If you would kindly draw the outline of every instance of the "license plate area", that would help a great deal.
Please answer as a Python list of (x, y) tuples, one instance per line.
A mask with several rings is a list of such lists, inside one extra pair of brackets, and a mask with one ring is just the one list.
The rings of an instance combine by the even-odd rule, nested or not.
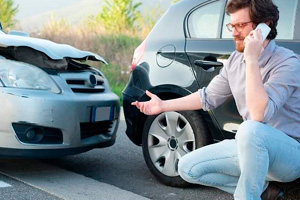
[(112, 121), (114, 116), (114, 107), (112, 106), (109, 106), (105, 107), (92, 107), (91, 116), (91, 122), (95, 122), (106, 121)]

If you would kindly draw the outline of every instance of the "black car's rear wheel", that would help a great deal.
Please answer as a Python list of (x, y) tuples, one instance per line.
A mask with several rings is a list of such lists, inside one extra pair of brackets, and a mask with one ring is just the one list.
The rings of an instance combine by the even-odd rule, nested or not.
[(178, 162), (181, 157), (190, 152), (211, 142), (211, 137), (209, 131), (201, 117), (198, 111), (185, 111), (181, 112), (167, 112), (152, 116), (148, 116), (144, 126), (142, 143), (144, 158), (149, 169), (160, 182), (170, 186), (183, 187), (189, 185), (178, 175)]

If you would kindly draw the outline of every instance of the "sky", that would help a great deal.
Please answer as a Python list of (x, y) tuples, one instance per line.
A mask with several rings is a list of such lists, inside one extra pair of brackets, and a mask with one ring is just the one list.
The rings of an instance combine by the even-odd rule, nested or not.
[(15, 5), (18, 5), (18, 10), (19, 10), (16, 17), (19, 20), (46, 12), (53, 10), (61, 9), (71, 5), (74, 4), (78, 3), (80, 0), (14, 0)]
[[(54, 14), (58, 18), (62, 17), (72, 24), (72, 23), (76, 23), (82, 19), (84, 19), (88, 16), (98, 13), (100, 11), (103, 0), (14, 0), (15, 5), (18, 5), (18, 12), (16, 18), (20, 23), (20, 28), (25, 31), (34, 31), (38, 29), (43, 25), (49, 21)], [(173, 0), (135, 0), (136, 2), (141, 1), (142, 3), (142, 7), (148, 7), (153, 8), (158, 4), (163, 10), (167, 10)]]
[[(81, 1), (85, 1), (88, 3), (91, 1), (81, 0), (14, 0), (15, 5), (19, 5), (19, 11), (17, 14), (17, 19), (22, 19), (43, 13), (48, 11), (66, 8), (66, 7), (74, 5), (80, 2)], [(163, 9), (167, 9), (167, 8), (172, 0), (134, 0), (136, 1), (140, 1), (144, 4), (147, 5), (156, 4), (154, 3), (159, 4), (161, 5)], [(95, 0), (91, 2), (93, 4), (102, 5), (100, 4), (104, 1), (102, 0)], [(94, 7), (96, 6), (91, 6)]]

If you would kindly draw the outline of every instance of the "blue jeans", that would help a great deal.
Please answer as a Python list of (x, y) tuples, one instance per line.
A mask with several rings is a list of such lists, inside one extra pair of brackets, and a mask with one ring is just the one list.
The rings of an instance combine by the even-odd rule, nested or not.
[(178, 166), (178, 170), (181, 177), (188, 182), (198, 184), (215, 187), (227, 192), (234, 194), (234, 199), (245, 200), (259, 200), (262, 193), (267, 186), (269, 181), (286, 182), (292, 181), (300, 177), (300, 143), (282, 132), (270, 126), (254, 121), (245, 121), (240, 126), (235, 139), (227, 140), (200, 148), (182, 157), (179, 162)]

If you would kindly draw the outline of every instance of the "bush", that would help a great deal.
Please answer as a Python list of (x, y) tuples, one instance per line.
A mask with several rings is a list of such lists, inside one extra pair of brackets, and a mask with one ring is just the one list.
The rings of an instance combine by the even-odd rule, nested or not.
[(104, 0), (104, 4), (101, 9), (101, 10), (96, 16), (91, 18), (93, 22), (94, 21), (97, 21), (105, 27), (106, 32), (111, 33), (121, 34), (127, 32), (131, 32), (135, 30), (135, 23), (140, 16), (140, 11), (138, 11), (138, 7), (143, 3), (136, 3), (135, 4), (133, 0)]
[(114, 92), (119, 96), (121, 101), (121, 93), (125, 86), (129, 78), (129, 69), (131, 64), (133, 53), (135, 49), (141, 42), (140, 38), (135, 37), (131, 37), (124, 35), (102, 35), (97, 38), (94, 47), (92, 51), (97, 53), (103, 57), (110, 65), (102, 65), (100, 69), (105, 75), (109, 82), (112, 90)]
[(18, 11), (18, 6), (14, 6), (14, 4), (13, 0), (0, 0), (0, 20), (2, 25), (4, 29), (8, 29), (14, 25), (16, 23), (15, 16)]

